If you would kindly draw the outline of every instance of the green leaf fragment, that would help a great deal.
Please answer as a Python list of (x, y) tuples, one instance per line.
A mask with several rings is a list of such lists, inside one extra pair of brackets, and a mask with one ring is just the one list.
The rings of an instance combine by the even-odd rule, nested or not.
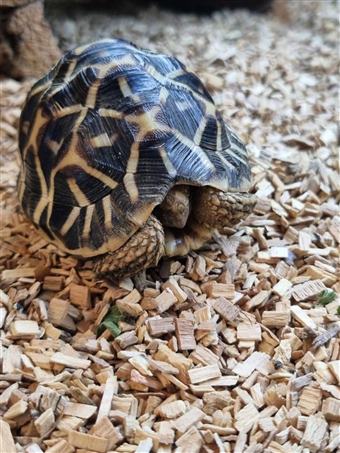
[(110, 331), (113, 337), (120, 335), (121, 331), (118, 324), (123, 318), (123, 316), (116, 306), (113, 306), (100, 324), (97, 329), (97, 334), (98, 336), (102, 334), (106, 329)]
[(325, 306), (332, 302), (336, 299), (337, 295), (335, 291), (329, 289), (325, 289), (319, 294), (318, 299), (318, 303), (321, 305)]

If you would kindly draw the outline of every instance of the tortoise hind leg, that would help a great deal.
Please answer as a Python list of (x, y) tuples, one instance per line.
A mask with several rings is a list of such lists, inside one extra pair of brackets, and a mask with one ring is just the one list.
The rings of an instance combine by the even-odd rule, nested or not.
[(124, 245), (114, 252), (110, 252), (98, 258), (94, 268), (95, 272), (101, 276), (116, 280), (126, 277), (132, 276), (150, 267), (157, 265), (158, 261), (164, 254), (164, 234), (162, 226), (158, 220), (154, 216), (150, 216), (146, 224), (133, 235)]

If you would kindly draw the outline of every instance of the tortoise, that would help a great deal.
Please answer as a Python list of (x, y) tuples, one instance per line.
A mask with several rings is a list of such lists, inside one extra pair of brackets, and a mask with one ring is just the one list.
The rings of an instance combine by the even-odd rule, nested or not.
[(228, 228), (236, 224), (250, 212), (255, 202), (254, 195), (250, 194), (250, 170), (246, 148), (236, 134), (226, 125), (211, 96), (198, 77), (187, 69), (178, 59), (139, 48), (132, 43), (119, 39), (105, 39), (82, 46), (67, 52), (50, 72), (34, 85), (28, 95), (20, 118), (19, 137), (21, 167), (18, 183), (19, 200), (24, 212), (45, 237), (64, 251), (78, 257), (94, 259), (94, 271), (101, 276), (119, 278), (135, 275), (148, 268), (156, 265), (162, 256), (186, 255), (190, 250), (198, 249), (218, 231), (222, 233)]

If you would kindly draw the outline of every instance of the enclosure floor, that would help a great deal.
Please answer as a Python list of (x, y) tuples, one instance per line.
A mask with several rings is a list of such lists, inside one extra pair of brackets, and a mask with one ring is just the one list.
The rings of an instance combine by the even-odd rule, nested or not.
[[(94, 277), (91, 262), (80, 262), (47, 243), (24, 218), (17, 203), (16, 182), (19, 167), (17, 134), (20, 111), (31, 82), (21, 84), (11, 79), (1, 80), (1, 172), (0, 191), (1, 227), (0, 269), (1, 275), (0, 308), (0, 450), (8, 453), (139, 452), (214, 452), (279, 453), (336, 452), (340, 446), (340, 315), (339, 247), (340, 243), (339, 191), (340, 185), (336, 152), (336, 123), (339, 82), (338, 75), (337, 9), (334, 2), (290, 1), (288, 23), (278, 16), (258, 16), (245, 11), (221, 11), (209, 17), (179, 16), (151, 8), (137, 17), (111, 17), (101, 14), (53, 19), (53, 29), (59, 28), (63, 47), (102, 37), (120, 36), (154, 50), (176, 55), (206, 83), (224, 117), (248, 145), (254, 183), (252, 190), (259, 198), (254, 212), (245, 222), (204, 249), (179, 259), (165, 260), (148, 276), (157, 285), (140, 294), (129, 278), (115, 286)], [(119, 337), (113, 338), (106, 315), (115, 304), (123, 314)], [(73, 20), (80, 20), (76, 33)]]

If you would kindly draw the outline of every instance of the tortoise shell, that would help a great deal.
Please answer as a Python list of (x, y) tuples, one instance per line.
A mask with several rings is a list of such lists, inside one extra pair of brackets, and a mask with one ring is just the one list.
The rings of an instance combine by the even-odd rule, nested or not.
[(209, 185), (224, 191), (248, 191), (250, 174), (245, 147), (237, 136), (226, 126), (211, 97), (197, 76), (186, 70), (185, 66), (175, 58), (140, 49), (128, 42), (118, 39), (93, 42), (66, 53), (52, 70), (34, 85), (29, 93), (20, 118), (19, 145), (22, 163), (18, 184), (19, 198), (24, 212), (47, 236), (63, 250), (82, 257), (94, 256), (115, 250), (125, 243), (147, 220), (154, 208), (161, 203), (171, 188), (178, 183), (199, 186)]

